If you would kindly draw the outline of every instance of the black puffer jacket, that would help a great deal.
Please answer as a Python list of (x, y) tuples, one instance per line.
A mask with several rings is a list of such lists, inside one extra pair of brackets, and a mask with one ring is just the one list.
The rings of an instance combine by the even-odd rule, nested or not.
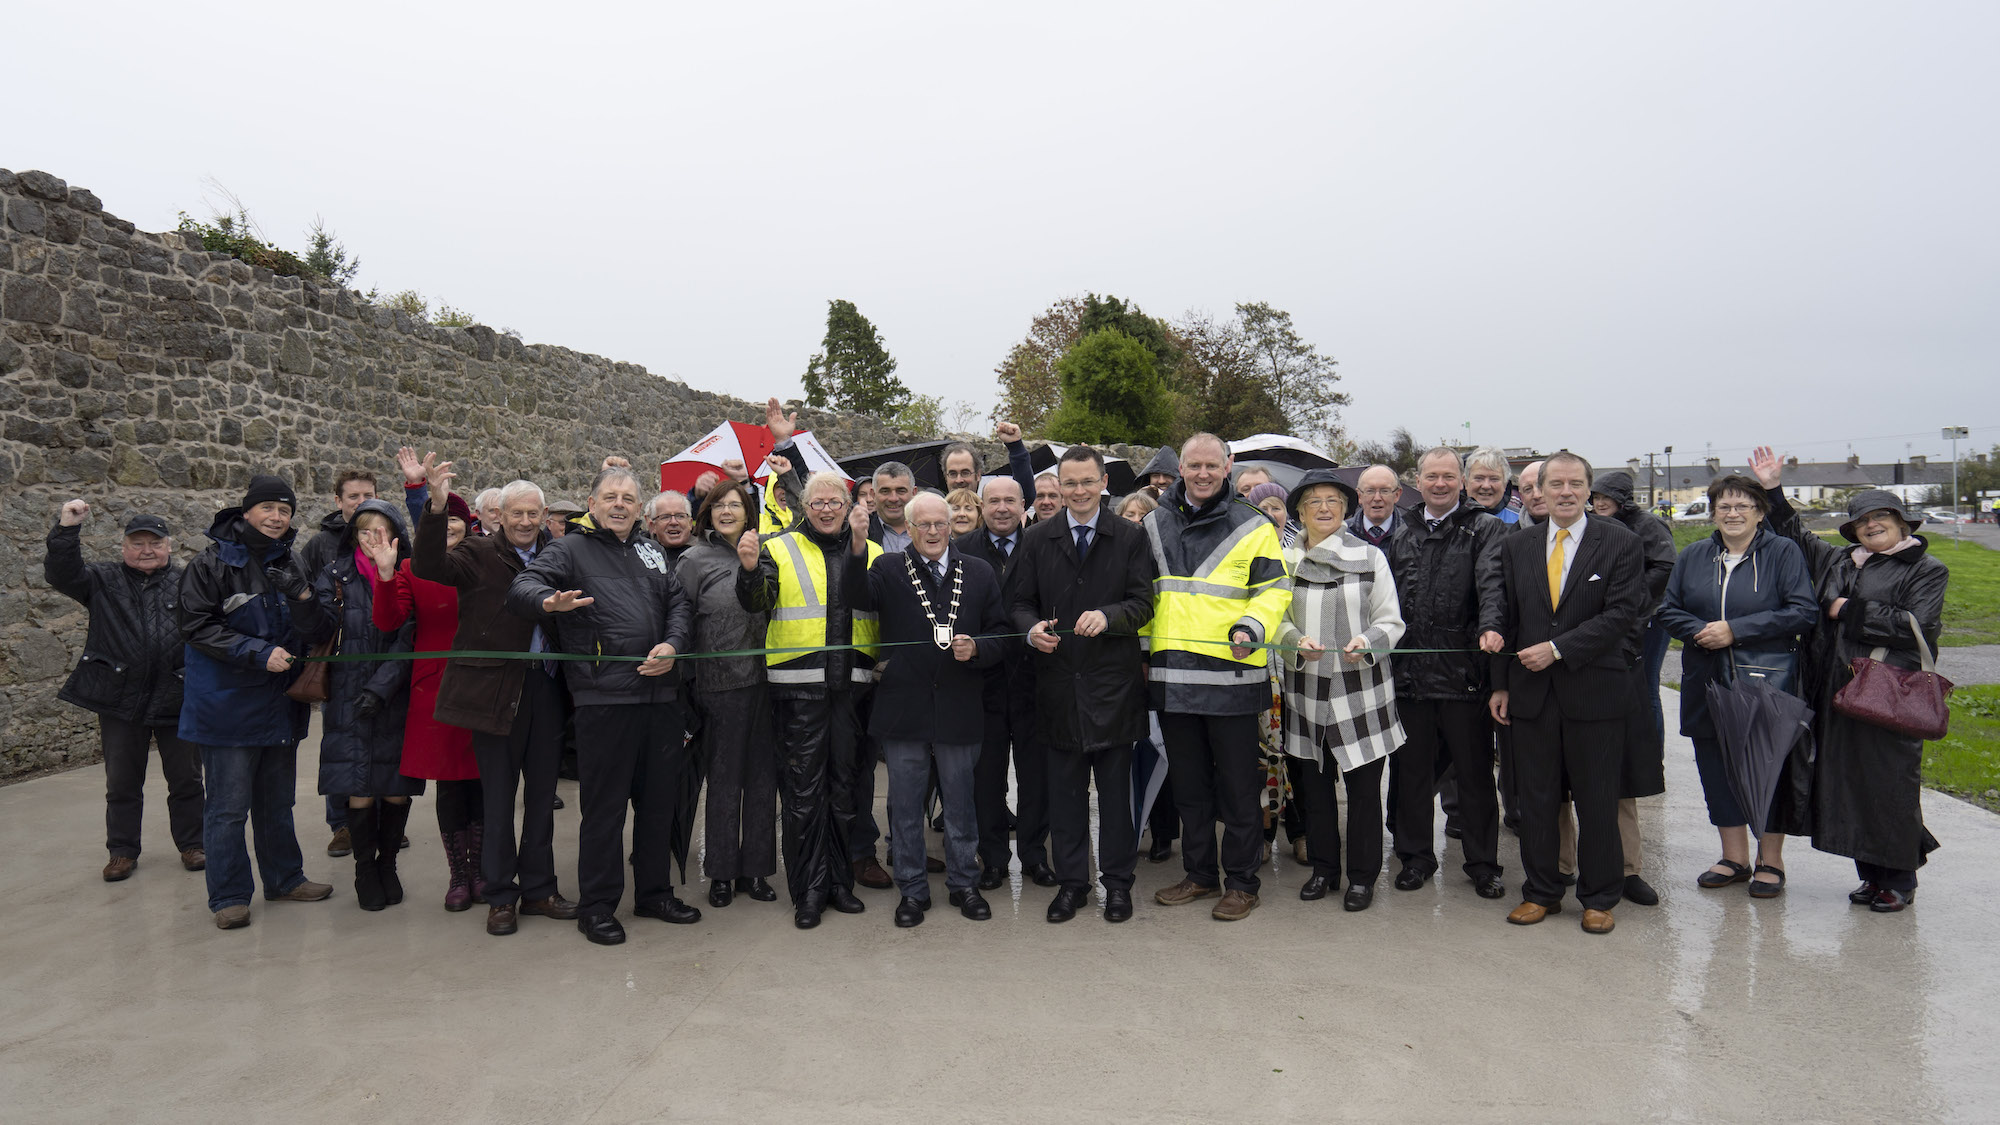
[(110, 717), (151, 726), (176, 726), (182, 702), (183, 643), (180, 637), (177, 606), (182, 567), (174, 564), (146, 574), (117, 562), (83, 563), (79, 527), (58, 524), (48, 533), (44, 575), (50, 586), (89, 609), (89, 626), (79, 663), (57, 696), (61, 700)]
[(340, 551), (348, 530), (346, 518), (338, 508), (321, 518), (319, 529), (298, 552), (299, 563), (302, 573), (308, 582), (315, 580), (328, 563), (332, 561)]
[(1452, 650), (1446, 652), (1398, 654), (1393, 664), (1397, 697), (1406, 699), (1483, 701), (1488, 689), (1486, 675), (1487, 659), (1476, 652), (1478, 636), (1489, 630), (1500, 631), (1505, 617), (1499, 545), (1509, 528), (1462, 497), (1459, 505), (1432, 531), (1422, 506), (1398, 512), (1391, 545), (1388, 550), (1406, 629), (1399, 648)]
[(1645, 576), (1648, 598), (1641, 626), (1651, 619), (1660, 606), (1677, 559), (1671, 528), (1663, 520), (1635, 504), (1632, 498), (1634, 487), (1630, 473), (1620, 470), (1599, 474), (1591, 484), (1591, 493), (1604, 495), (1619, 505), (1614, 517), (1640, 538), (1645, 560)]
[[(693, 606), (659, 544), (635, 531), (622, 540), (586, 515), (570, 522), (568, 533), (548, 545), (514, 579), (505, 601), (508, 611), (533, 621), (555, 625), (560, 651), (591, 655), (643, 657), (660, 642), (671, 643), (680, 654), (691, 650)], [(562, 662), (571, 694), (578, 705), (679, 703), (680, 664), (664, 676), (640, 676), (637, 661)], [(543, 611), (542, 600), (559, 591), (581, 590), (593, 603), (564, 614)]]

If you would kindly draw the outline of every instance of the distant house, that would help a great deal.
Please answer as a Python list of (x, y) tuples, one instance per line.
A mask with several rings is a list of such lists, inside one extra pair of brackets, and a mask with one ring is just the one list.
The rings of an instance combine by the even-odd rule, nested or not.
[[(1789, 457), (1784, 471), (1782, 489), (1789, 500), (1799, 507), (1825, 507), (1857, 489), (1878, 488), (1893, 492), (1905, 501), (1923, 501), (1931, 488), (1941, 485), (1949, 489), (1952, 469), (1949, 462), (1933, 466), (1924, 455), (1914, 455), (1904, 462), (1864, 463), (1856, 455), (1838, 462), (1805, 462)], [(1717, 457), (1686, 464), (1673, 464), (1669, 481), (1665, 463), (1655, 459), (1653, 482), (1659, 497), (1680, 505), (1705, 496), (1710, 483), (1718, 477), (1739, 473), (1748, 474), (1747, 466), (1724, 469)], [(1647, 477), (1644, 461), (1636, 458), (1627, 461), (1643, 503)]]

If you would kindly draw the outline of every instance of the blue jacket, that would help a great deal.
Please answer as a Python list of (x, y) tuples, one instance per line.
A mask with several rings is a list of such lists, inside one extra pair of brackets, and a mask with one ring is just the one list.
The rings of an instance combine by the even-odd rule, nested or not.
[[(1677, 558), (1657, 617), (1672, 637), (1682, 640), (1681, 733), (1687, 737), (1715, 738), (1715, 731), (1706, 706), (1706, 693), (1711, 684), (1728, 681), (1730, 651), (1751, 664), (1765, 662), (1755, 655), (1797, 652), (1800, 635), (1812, 632), (1818, 616), (1804, 555), (1795, 543), (1760, 525), (1741, 563), (1727, 580), (1727, 614), (1722, 613), (1725, 572), (1720, 532), (1686, 547)], [(1692, 639), (1708, 622), (1725, 619), (1734, 636), (1733, 651), (1711, 650), (1694, 644)], [(1799, 694), (1796, 674), (1787, 689)]]
[(185, 648), (184, 698), (179, 720), (179, 737), (197, 744), (212, 746), (267, 746), (298, 742), (306, 735), (310, 708), (284, 694), (299, 673), (297, 667), (275, 674), (265, 668), (274, 647), (302, 656), (308, 649), (308, 634), (320, 626), (317, 603), (286, 598), (274, 584), (304, 589), (305, 584), (292, 548), (296, 529), (269, 543), (257, 560), (243, 541), (250, 532), (239, 507), (219, 511), (208, 533), (213, 543), (184, 570), (180, 586), (179, 625)]

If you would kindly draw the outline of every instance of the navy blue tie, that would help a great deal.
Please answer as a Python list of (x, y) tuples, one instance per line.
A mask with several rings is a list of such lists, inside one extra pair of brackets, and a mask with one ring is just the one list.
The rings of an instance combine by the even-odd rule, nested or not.
[(1079, 561), (1086, 560), (1090, 544), (1091, 527), (1087, 525), (1079, 525), (1073, 528)]

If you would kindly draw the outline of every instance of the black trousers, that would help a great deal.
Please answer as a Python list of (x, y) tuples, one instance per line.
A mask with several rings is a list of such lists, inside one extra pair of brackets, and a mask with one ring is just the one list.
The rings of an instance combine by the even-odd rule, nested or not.
[(167, 805), (170, 834), (179, 851), (201, 848), (204, 805), (199, 747), (178, 737), (176, 725), (150, 726), (100, 714), (100, 740), (106, 775), (106, 845), (109, 855), (136, 858), (141, 854), (141, 830), (149, 745), (157, 744), (162, 771), (168, 786)]
[(576, 707), (580, 810), (578, 877), (580, 918), (614, 913), (623, 898), (625, 857), (624, 832), (628, 801), (633, 813), (632, 860), (635, 902), (659, 903), (673, 898), (671, 842), (675, 811), (688, 765), (681, 710), (674, 702), (618, 705), (588, 705)]
[[(488, 904), (501, 905), (517, 902), (524, 897), (532, 901), (555, 896), (558, 886), (553, 857), (553, 805), (568, 708), (561, 684), (533, 662), (524, 675), (520, 698), (508, 735), (474, 732), (471, 743), (481, 780), (483, 832), (480, 863)], [(518, 844), (515, 831), (516, 792), (520, 793), (523, 811)]]
[(839, 697), (850, 701), (857, 732), (850, 793), (847, 799), (853, 813), (842, 825), (845, 850), (849, 863), (875, 857), (883, 832), (874, 815), (877, 780), (876, 767), (882, 760), (881, 749), (873, 737), (867, 734), (873, 698), (871, 692), (850, 690)]
[(1559, 874), (1558, 815), (1566, 783), (1574, 803), (1577, 826), (1578, 879), (1577, 898), (1585, 908), (1610, 910), (1621, 900), (1623, 888), (1623, 851), (1617, 824), (1625, 718), (1593, 721), (1566, 719), (1552, 698), (1535, 718), (1513, 717), (1515, 760), (1521, 812), (1520, 850), (1525, 876), (1522, 898), (1548, 907), (1560, 903), (1565, 889)]
[(1382, 780), (1387, 759), (1378, 759), (1343, 774), (1331, 751), (1324, 751), (1318, 763), (1290, 756), (1286, 763), (1296, 803), (1303, 805), (1309, 857), (1314, 873), (1338, 884), (1341, 869), (1342, 837), (1335, 787), (1337, 783), (1346, 787), (1348, 817), (1345, 834), (1347, 861), (1345, 872), (1350, 885), (1373, 885), (1383, 870), (1383, 807)]
[(1130, 891), (1134, 880), (1138, 833), (1132, 817), (1132, 748), (1127, 745), (1091, 752), (1051, 750), (1047, 756), (1050, 836), (1053, 867), (1064, 888), (1087, 889), (1092, 885), (1090, 856), (1089, 789), (1094, 775), (1098, 798), (1098, 853), (1105, 889)]
[[(1195, 715), (1164, 713), (1160, 716), (1179, 817), (1183, 826), (1182, 849), (1186, 876), (1198, 884), (1257, 894), (1263, 841), (1260, 798), (1265, 783), (1258, 737), (1259, 715)], [(1225, 827), (1219, 857), (1215, 839), (1215, 824), (1219, 818)]]
[(1465, 874), (1474, 879), (1503, 873), (1498, 860), (1498, 813), (1489, 722), (1483, 701), (1398, 700), (1398, 708), (1407, 742), (1393, 754), (1391, 770), (1400, 775), (1395, 788), (1397, 804), (1393, 847), (1401, 863), (1430, 875), (1439, 868), (1435, 848), (1433, 782), (1441, 757), (1457, 767), (1458, 809)]
[(1050, 831), (1048, 749), (1035, 737), (1032, 701), (1009, 698), (1004, 709), (986, 708), (983, 743), (974, 778), (980, 859), (985, 867), (1006, 871), (1010, 862), (1008, 811), (1008, 766), (1011, 757), (1017, 789), (1013, 849), (1018, 852), (1024, 869), (1047, 861), (1047, 839)]
[(1148, 826), (1154, 844), (1170, 843), (1180, 836), (1180, 823), (1178, 810), (1175, 804), (1173, 778), (1170, 767), (1167, 774), (1163, 777), (1148, 818)]
[(737, 689), (697, 693), (694, 698), (703, 722), (695, 744), (707, 767), (703, 870), (711, 881), (770, 876), (776, 873), (776, 798), (778, 756), (773, 735), (767, 685), (759, 684)]
[(863, 755), (863, 738), (852, 692), (773, 699), (772, 706), (783, 759), (779, 775), (783, 855), (788, 889), (795, 906), (812, 897), (823, 902), (835, 884), (851, 889), (853, 882), (849, 840), (857, 822), (855, 773)]

